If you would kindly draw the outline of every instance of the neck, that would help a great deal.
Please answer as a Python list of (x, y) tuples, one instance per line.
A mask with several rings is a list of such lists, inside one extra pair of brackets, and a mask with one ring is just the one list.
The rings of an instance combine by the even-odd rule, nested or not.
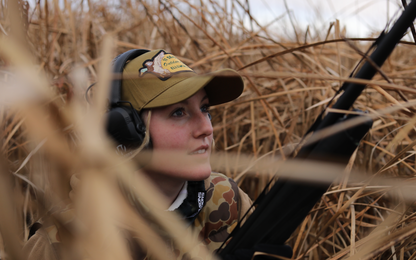
[(170, 178), (165, 175), (154, 172), (146, 171), (146, 174), (165, 196), (170, 205), (174, 202), (186, 181), (182, 180), (179, 180), (175, 178)]

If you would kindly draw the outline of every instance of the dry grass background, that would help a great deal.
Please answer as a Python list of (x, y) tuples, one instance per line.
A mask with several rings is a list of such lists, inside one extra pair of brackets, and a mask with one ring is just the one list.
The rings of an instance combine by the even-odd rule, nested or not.
[[(132, 48), (162, 48), (178, 56), (199, 74), (227, 67), (238, 69), (245, 78), (246, 88), (241, 98), (231, 103), (212, 108), (216, 150), (213, 155), (213, 167), (235, 179), (254, 200), (273, 173), (314, 181), (336, 180), (288, 242), (294, 249), (294, 259), (416, 259), (416, 231), (413, 187), (415, 173), (415, 88), (416, 54), (413, 42), (400, 44), (382, 68), (389, 82), (377, 74), (353, 107), (367, 111), (374, 119), (374, 127), (365, 138), (346, 169), (323, 164), (296, 163), (285, 168), (281, 164), (361, 58), (357, 50), (365, 51), (374, 39), (345, 39), (338, 22), (330, 23), (325, 37), (316, 37), (293, 26), (296, 37), (284, 36), (271, 26), (261, 26), (252, 15), (246, 1), (232, 0), (225, 6), (216, 1), (144, 1), (70, 1), (40, 1), (26, 10), (23, 2), (2, 0), (0, 10), (0, 60), (1, 82), (0, 95), (1, 137), (0, 205), (1, 259), (25, 259), (20, 248), (28, 234), (28, 226), (39, 218), (66, 227), (65, 246), (69, 258), (87, 256), (91, 259), (128, 259), (127, 250), (116, 228), (115, 219), (128, 223), (123, 228), (137, 235), (148, 249), (159, 259), (172, 259), (159, 233), (148, 227), (148, 220), (156, 221), (163, 230), (171, 234), (174, 243), (191, 251), (196, 242), (176, 218), (151, 211), (149, 216), (139, 216), (127, 206), (114, 186), (115, 178), (134, 195), (151, 204), (166, 205), (140, 175), (134, 172), (136, 160), (127, 161), (115, 155), (103, 136), (101, 127), (110, 73), (108, 65), (116, 55)], [(83, 176), (83, 185), (70, 200), (69, 179), (74, 172)], [(87, 104), (83, 96), (87, 87), (98, 80), (99, 84), (94, 92), (94, 105)], [(275, 167), (260, 168), (265, 157), (277, 157)], [(275, 19), (274, 24), (292, 28), (288, 20)], [(263, 58), (263, 62), (244, 67)], [(209, 258), (208, 252), (199, 252)]]

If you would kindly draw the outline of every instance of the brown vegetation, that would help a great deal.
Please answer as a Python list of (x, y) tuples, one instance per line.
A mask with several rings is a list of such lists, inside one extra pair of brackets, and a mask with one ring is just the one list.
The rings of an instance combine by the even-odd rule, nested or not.
[[(109, 144), (102, 139), (102, 118), (108, 86), (110, 61), (116, 55), (133, 48), (162, 48), (178, 56), (198, 73), (206, 73), (222, 68), (235, 68), (244, 76), (246, 88), (241, 98), (233, 102), (212, 108), (216, 149), (213, 160), (214, 168), (236, 179), (241, 187), (254, 199), (273, 174), (291, 176), (286, 172), (280, 172), (277, 164), (275, 169), (249, 169), (252, 163), (261, 163), (262, 156), (275, 156), (284, 161), (362, 57), (357, 50), (365, 51), (374, 39), (345, 39), (338, 22), (330, 24), (325, 40), (300, 32), (294, 40), (257, 23), (244, 1), (232, 0), (225, 6), (215, 1), (69, 1), (36, 1), (36, 5), (26, 9), (21, 1), (0, 1), (0, 113), (1, 117), (0, 226), (2, 240), (1, 257), (7, 259), (22, 259), (21, 246), (28, 234), (28, 226), (40, 217), (63, 225), (69, 221), (59, 212), (66, 211), (71, 202), (69, 180), (73, 173), (84, 175), (83, 200), (76, 200), (75, 211), (88, 207), (90, 212), (77, 217), (79, 221), (91, 224), (87, 235), (80, 230), (69, 230), (68, 240), (82, 242), (92, 259), (125, 258), (125, 249), (111, 221), (121, 211), (131, 230), (144, 240), (144, 245), (159, 259), (171, 258), (157, 234), (147, 226), (148, 218), (138, 216), (122, 203), (112, 185), (114, 178), (120, 179), (129, 191), (152, 204), (164, 203), (140, 175), (134, 173), (135, 164), (113, 154)], [(399, 45), (381, 69), (390, 81), (377, 74), (353, 107), (370, 113), (374, 120), (374, 126), (364, 139), (344, 172), (334, 172), (332, 177), (339, 177), (288, 241), (294, 250), (294, 259), (339, 259), (343, 258), (382, 259), (416, 259), (414, 194), (411, 189), (416, 171), (415, 162), (415, 55), (413, 42)], [(312, 181), (328, 181), (312, 173), (331, 169), (329, 165), (322, 164), (318, 167), (306, 163), (293, 168), (293, 175)], [(181, 225), (169, 225), (179, 220), (154, 213), (153, 220), (157, 220), (166, 231), (178, 234), (187, 233)], [(94, 93), (94, 106), (85, 102), (84, 93), (89, 84), (99, 81)], [(195, 242), (184, 235), (174, 242), (190, 250)], [(225, 160), (215, 160), (218, 152), (225, 152)]]

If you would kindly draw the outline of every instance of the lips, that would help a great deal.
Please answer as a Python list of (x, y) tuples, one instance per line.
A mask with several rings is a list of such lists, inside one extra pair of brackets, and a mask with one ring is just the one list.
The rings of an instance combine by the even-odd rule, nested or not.
[(209, 149), (209, 145), (203, 145), (205, 146), (201, 146), (196, 149), (190, 153), (191, 155), (196, 154), (203, 154)]
[(193, 154), (201, 154), (206, 152), (206, 149), (201, 149), (199, 150), (192, 153)]

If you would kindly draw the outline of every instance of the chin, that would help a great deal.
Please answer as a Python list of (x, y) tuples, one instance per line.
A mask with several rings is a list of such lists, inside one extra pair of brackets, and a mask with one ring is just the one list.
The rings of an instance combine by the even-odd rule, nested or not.
[(184, 176), (186, 180), (191, 181), (199, 181), (207, 179), (211, 174), (211, 167), (210, 165), (208, 166), (195, 167), (194, 169), (187, 170), (187, 172), (186, 176)]
[(192, 167), (181, 168), (179, 167), (174, 168), (166, 169), (160, 173), (164, 174), (163, 173), (167, 176), (186, 181), (199, 181), (207, 179), (210, 176), (211, 172), (211, 166), (209, 165), (203, 165), (197, 166), (195, 165)]
[(178, 180), (187, 181), (200, 181), (209, 178), (211, 171), (211, 166), (208, 162), (203, 164), (185, 165), (172, 164), (174, 165), (168, 164), (158, 164), (157, 167), (152, 167), (150, 172), (156, 173), (161, 176), (165, 176), (167, 178), (174, 180), (174, 179)]
[[(177, 157), (170, 151), (165, 154), (159, 151), (152, 154), (151, 162), (149, 166), (151, 166), (151, 171), (158, 173), (166, 177), (178, 180), (197, 181), (205, 180), (210, 176), (211, 172), (211, 166), (210, 162), (209, 157), (193, 156), (191, 157), (187, 156), (183, 156), (179, 153)], [(170, 160), (166, 160), (166, 158), (170, 158)]]

